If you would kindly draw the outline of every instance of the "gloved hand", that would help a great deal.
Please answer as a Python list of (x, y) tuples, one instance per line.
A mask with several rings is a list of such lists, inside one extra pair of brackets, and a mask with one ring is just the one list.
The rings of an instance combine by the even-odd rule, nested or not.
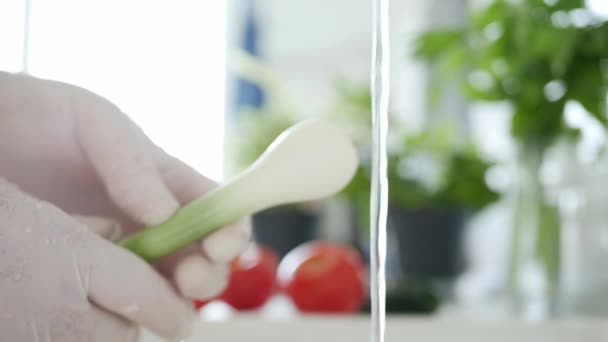
[[(12, 200), (20, 200), (10, 219), (0, 216), (0, 237), (6, 229), (16, 241), (0, 238), (0, 250), (5, 249), (8, 255), (18, 255), (29, 264), (40, 261), (42, 267), (27, 268), (36, 287), (24, 286), (28, 278), (24, 277), (20, 282), (25, 294), (17, 297), (12, 292), (10, 279), (1, 278), (0, 297), (3, 312), (27, 312), (20, 302), (32, 297), (31, 306), (46, 305), (40, 296), (76, 298), (86, 292), (94, 310), (87, 311), (94, 316), (105, 315), (111, 321), (126, 323), (109, 314), (124, 314), (121, 307), (132, 297), (138, 309), (129, 314), (141, 317), (122, 316), (167, 336), (176, 334), (183, 329), (176, 323), (184, 318), (173, 290), (188, 298), (204, 299), (217, 294), (224, 286), (227, 274), (227, 263), (244, 248), (251, 234), (247, 221), (222, 229), (203, 241), (165, 258), (154, 264), (157, 271), (167, 279), (168, 288), (148, 265), (143, 264), (135, 256), (99, 238), (83, 234), (87, 243), (75, 245), (41, 247), (35, 241), (58, 240), (64, 235), (80, 229), (78, 222), (91, 229), (116, 238), (119, 232), (131, 232), (145, 225), (157, 224), (165, 220), (181, 205), (193, 200), (216, 185), (153, 144), (137, 126), (108, 101), (86, 90), (71, 85), (0, 72), (0, 176), (19, 186), (24, 193), (0, 200), (0, 204), (15, 206)], [(60, 284), (71, 279), (67, 272), (81, 272), (76, 278), (83, 278), (87, 267), (91, 267), (89, 291), (75, 290), (70, 284)], [(64, 213), (47, 205), (44, 210), (28, 211), (31, 206), (36, 207), (36, 198), (50, 202)], [(0, 320), (0, 335), (20, 331), (13, 325)], [(69, 325), (83, 329), (99, 340), (93, 327), (73, 322)], [(62, 318), (66, 324), (77, 316), (67, 303), (62, 309), (71, 312)], [(106, 295), (100, 298), (92, 293), (94, 283), (99, 285), (96, 289)], [(38, 315), (36, 319), (44, 322), (45, 317)], [(104, 340), (121, 341), (120, 337)], [(61, 289), (61, 296), (53, 291)], [(30, 244), (37, 248), (25, 248)], [(26, 228), (33, 230), (27, 235)]]
[(0, 181), (0, 301), (2, 305), (0, 316), (0, 341), (51, 341), (56, 342), (111, 341), (135, 341), (138, 332), (129, 321), (143, 325), (158, 334), (167, 338), (178, 338), (187, 333), (192, 317), (190, 308), (171, 288), (167, 282), (147, 264), (129, 252), (96, 235), (83, 225), (49, 203), (37, 200), (23, 193), (5, 181)]

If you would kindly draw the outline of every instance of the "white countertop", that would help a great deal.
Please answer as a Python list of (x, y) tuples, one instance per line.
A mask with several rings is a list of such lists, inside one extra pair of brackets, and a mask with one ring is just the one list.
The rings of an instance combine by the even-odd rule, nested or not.
[[(388, 342), (398, 341), (409, 342), (451, 342), (577, 342), (608, 341), (608, 321), (559, 321), (539, 323), (527, 323), (511, 321), (461, 321), (424, 318), (402, 317), (390, 317), (387, 323), (386, 337)], [(226, 321), (212, 322), (202, 322), (195, 327), (194, 335), (185, 342), (203, 341), (210, 342), (221, 341), (276, 342), (315, 342), (330, 341), (369, 342), (369, 320), (364, 316), (334, 317), (307, 316), (282, 320), (275, 320), (247, 315), (242, 317), (236, 317)], [(150, 342), (160, 342), (161, 340), (145, 333), (141, 341)]]
[[(387, 321), (386, 332), (386, 342), (566, 342), (608, 342), (608, 319), (567, 319), (532, 323), (508, 319), (489, 310), (467, 314), (462, 309), (448, 308), (433, 316), (390, 316)], [(221, 342), (232, 341), (261, 342), (322, 342), (326, 341), (369, 342), (370, 326), (369, 316), (357, 315), (332, 316), (326, 315), (300, 315), (286, 298), (275, 297), (260, 311), (248, 313), (238, 313), (222, 303), (212, 303), (202, 311), (200, 321), (195, 327), (193, 337), (183, 342)], [(161, 340), (144, 331), (141, 342), (161, 342)]]

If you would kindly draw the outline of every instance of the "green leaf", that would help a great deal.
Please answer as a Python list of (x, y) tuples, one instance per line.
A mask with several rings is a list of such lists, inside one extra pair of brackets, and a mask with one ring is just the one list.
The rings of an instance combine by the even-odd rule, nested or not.
[(462, 39), (463, 33), (462, 29), (450, 29), (446, 30), (438, 30), (426, 32), (418, 37), (415, 42), (414, 56), (420, 60), (433, 61), (444, 53), (448, 49), (452, 48), (457, 43), (462, 43)]
[(448, 49), (436, 59), (435, 68), (432, 69), (428, 86), (428, 102), (430, 109), (434, 109), (441, 99), (441, 95), (444, 91), (447, 81), (452, 77), (457, 75), (466, 68), (467, 56), (467, 52), (463, 47), (455, 46), (452, 48)]
[(449, 167), (447, 172), (455, 172), (459, 175), (448, 177), (441, 194), (452, 203), (468, 206), (469, 209), (478, 210), (484, 207), (484, 206), (497, 200), (499, 196), (496, 192), (492, 191), (485, 182), (485, 174), (489, 166), (487, 163), (473, 156), (462, 153), (455, 153), (449, 160)]
[(513, 115), (512, 119), (511, 128), (511, 134), (517, 138), (523, 138), (531, 135), (530, 130), (531, 125), (532, 127), (532, 116), (528, 113), (518, 108)]
[(465, 95), (472, 99), (484, 101), (503, 101), (506, 97), (501, 88), (494, 79), (494, 85), (488, 89), (479, 89), (475, 87), (468, 81), (464, 81), (462, 84), (462, 89)]
[(472, 18), (473, 26), (475, 30), (481, 30), (486, 27), (490, 24), (496, 22), (500, 22), (505, 16), (509, 10), (509, 4), (503, 0), (496, 0), (491, 3), (481, 11), (475, 14)]
[(577, 42), (579, 41), (580, 37), (579, 32), (573, 29), (564, 30), (563, 34), (553, 33), (561, 37), (561, 42), (557, 46), (551, 59), (551, 69), (554, 75), (558, 78), (564, 75), (570, 66), (576, 55)]
[(565, 11), (582, 8), (585, 8), (585, 0), (558, 0), (556, 4), (553, 6), (551, 8), (553, 12), (565, 10)]
[(527, 52), (531, 46), (530, 40), (533, 35), (531, 34), (533, 30), (531, 21), (526, 14), (526, 16), (519, 14), (521, 15), (516, 16), (513, 25), (513, 36), (515, 48), (522, 52)]
[(600, 61), (592, 59), (586, 60), (579, 60), (577, 64), (573, 66), (566, 78), (566, 83), (568, 87), (566, 95), (569, 98), (578, 102), (596, 119), (605, 126), (608, 126), (608, 119), (606, 116), (606, 99), (608, 88), (603, 73), (603, 69)]
[(537, 67), (529, 67), (525, 74), (529, 75), (529, 78), (520, 77), (520, 96), (514, 101), (517, 107), (524, 109), (531, 115), (535, 115), (537, 107), (541, 107), (546, 101), (544, 94), (544, 88), (547, 83), (552, 80), (552, 77), (542, 75), (542, 72), (533, 70)]
[(517, 107), (513, 116), (512, 121), (511, 129), (513, 136), (529, 144), (531, 143), (541, 146), (547, 146), (554, 141), (555, 138), (559, 136), (563, 129), (563, 115), (565, 103), (564, 99), (556, 102), (541, 101), (538, 105), (531, 107)]
[(556, 30), (550, 26), (541, 28), (535, 27), (530, 27), (527, 33), (528, 36), (526, 40), (528, 45), (527, 52), (530, 56), (531, 59), (541, 59), (553, 54), (562, 42), (562, 36), (558, 34)]

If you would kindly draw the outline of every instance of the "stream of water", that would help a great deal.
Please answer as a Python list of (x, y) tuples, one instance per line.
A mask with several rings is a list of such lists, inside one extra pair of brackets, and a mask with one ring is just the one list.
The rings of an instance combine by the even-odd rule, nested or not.
[(373, 37), (371, 77), (372, 115), (372, 173), (370, 211), (370, 225), (371, 237), (370, 254), (371, 316), (371, 342), (384, 342), (385, 334), (385, 305), (386, 291), (385, 268), (387, 241), (388, 182), (387, 171), (387, 153), (386, 149), (388, 128), (389, 84), (389, 60), (390, 56), (388, 0), (372, 0), (373, 14)]

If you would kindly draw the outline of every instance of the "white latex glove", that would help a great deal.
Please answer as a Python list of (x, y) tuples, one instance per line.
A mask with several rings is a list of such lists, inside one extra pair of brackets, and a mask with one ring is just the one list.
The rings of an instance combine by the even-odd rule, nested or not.
[(47, 341), (51, 342), (116, 341), (136, 341), (137, 329), (131, 322), (139, 324), (166, 338), (178, 338), (187, 334), (192, 317), (191, 309), (172, 289), (166, 281), (147, 264), (127, 251), (96, 235), (76, 220), (50, 204), (30, 197), (5, 181), (0, 181), (0, 300), (1, 304), (0, 323), (0, 341)]
[[(37, 199), (47, 201), (72, 216), (72, 220), (55, 210), (41, 211), (36, 215), (37, 225), (21, 222), (28, 217), (16, 215), (8, 225), (0, 215), (0, 235), (10, 228), (18, 236), (29, 238), (34, 246), (40, 233), (42, 239), (59, 239), (63, 233), (77, 228), (76, 220), (106, 236), (118, 237), (120, 231), (132, 232), (142, 226), (159, 223), (168, 218), (180, 205), (191, 201), (216, 185), (153, 144), (134, 123), (115, 106), (106, 100), (86, 90), (70, 85), (0, 72), (0, 176), (20, 187), (22, 191)], [(226, 281), (227, 271), (226, 263), (243, 250), (250, 237), (249, 225), (245, 223), (223, 229), (203, 241), (155, 263), (156, 270), (165, 277), (170, 285), (186, 298), (204, 299), (215, 295), (221, 291)], [(169, 298), (147, 265), (141, 265), (135, 256), (97, 238), (91, 239), (99, 252), (92, 251), (87, 262), (106, 266), (110, 271), (99, 273), (99, 282), (116, 296), (136, 294), (133, 289), (150, 288), (139, 294), (150, 300), (156, 296)], [(178, 331), (175, 322), (184, 316), (177, 313), (177, 303), (169, 304), (166, 299), (155, 306), (141, 303), (138, 315), (163, 317), (174, 330), (162, 328), (162, 320), (133, 321), (146, 324), (149, 329), (170, 335)], [(61, 251), (56, 246), (41, 254), (59, 268), (37, 276), (59, 280), (59, 270), (67, 265), (75, 272), (74, 263), (54, 256), (55, 252), (73, 254), (68, 247)], [(51, 295), (51, 288), (46, 281), (36, 281), (36, 287), (29, 288), (23, 300), (44, 293)], [(0, 300), (2, 311), (20, 310), (18, 301), (9, 307), (4, 305), (5, 295), (0, 287)], [(46, 222), (48, 213), (53, 213), (56, 221), (53, 231)], [(4, 326), (5, 320), (0, 320), (0, 336), (13, 326)], [(0, 251), (14, 242), (0, 238)], [(32, 229), (32, 234), (21, 235), (27, 226)], [(47, 236), (34, 230), (35, 226), (47, 231)], [(93, 300), (96, 304), (112, 312), (117, 312)], [(47, 268), (31, 268), (34, 273)], [(77, 297), (83, 293), (74, 291), (73, 295)], [(20, 283), (22, 287), (27, 281), (25, 277)], [(29, 197), (26, 202), (35, 200)], [(24, 249), (32, 252), (37, 249)]]

